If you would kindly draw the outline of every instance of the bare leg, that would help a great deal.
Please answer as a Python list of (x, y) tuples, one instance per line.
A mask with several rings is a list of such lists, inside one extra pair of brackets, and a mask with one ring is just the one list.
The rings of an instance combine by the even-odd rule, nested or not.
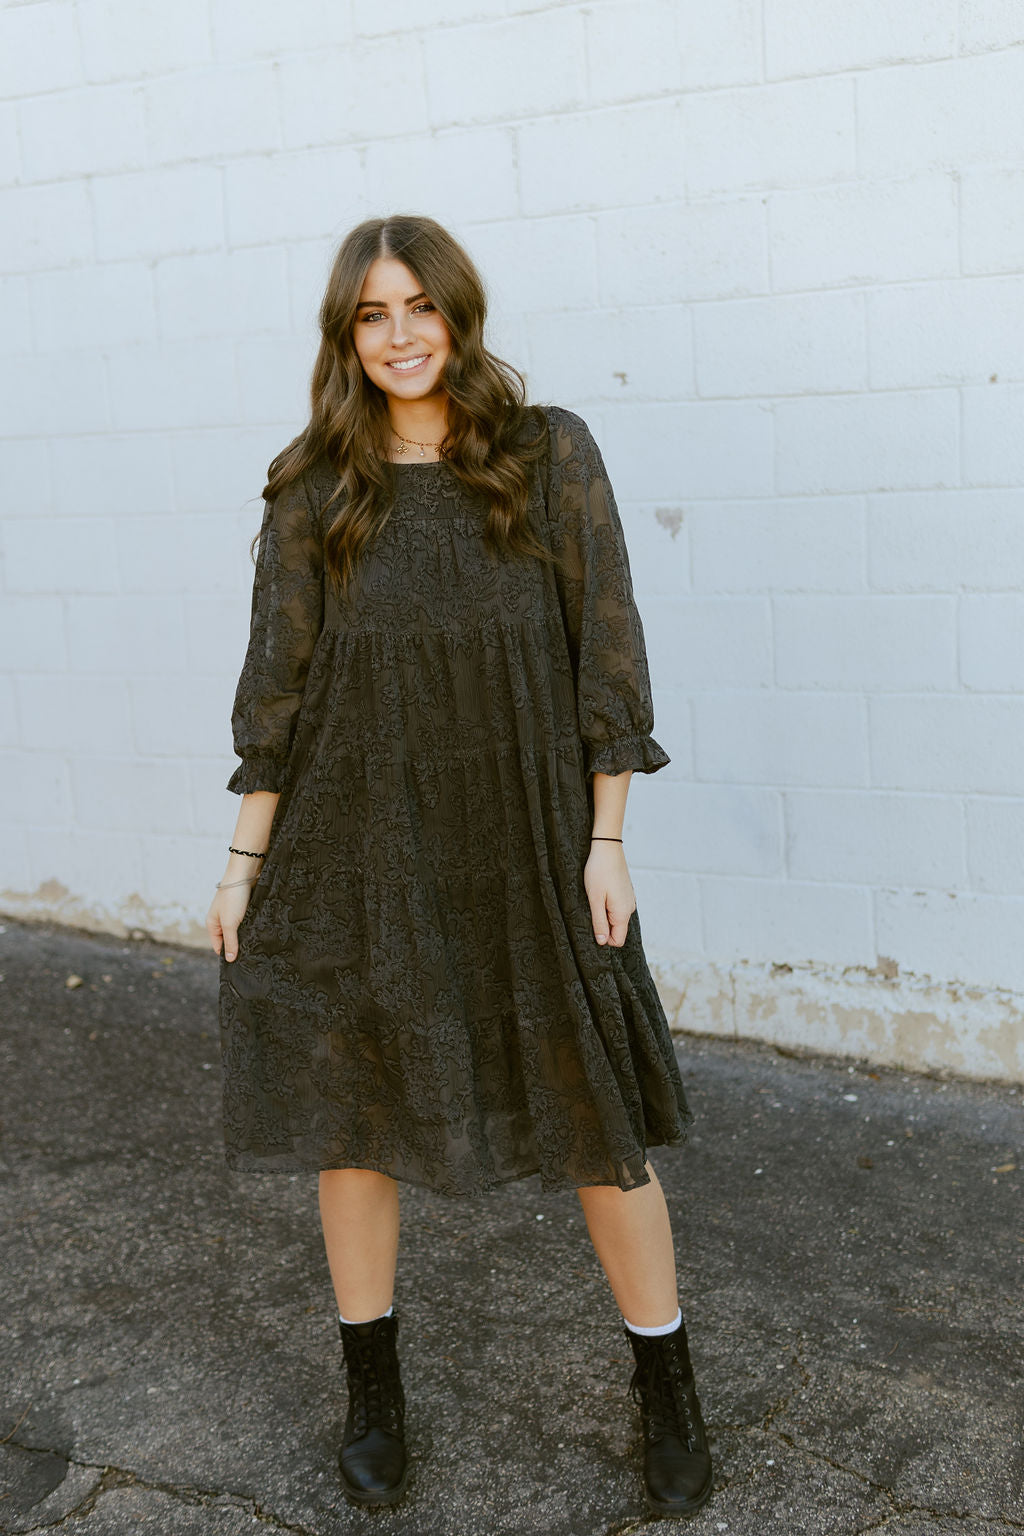
[(614, 1186), (595, 1186), (578, 1190), (591, 1239), (623, 1317), (638, 1327), (657, 1327), (673, 1323), (678, 1309), (675, 1257), (670, 1220), (663, 1191), (652, 1165), (647, 1163), (651, 1184), (626, 1192)]
[(338, 1311), (349, 1321), (358, 1322), (381, 1316), (392, 1304), (399, 1235), (399, 1202), (397, 1182), (387, 1176), (368, 1169), (322, 1170), (319, 1176), (319, 1205), (325, 1245)]

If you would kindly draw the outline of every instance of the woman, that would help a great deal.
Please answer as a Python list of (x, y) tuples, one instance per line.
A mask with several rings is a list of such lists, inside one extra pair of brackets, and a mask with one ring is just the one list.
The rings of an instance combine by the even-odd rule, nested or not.
[(253, 592), (250, 637), (231, 716), (238, 766), (227, 785), (243, 797), (226, 868), (206, 921), (220, 967), (226, 1157), (235, 1170), (318, 1171), (320, 1211), (348, 1377), (349, 1407), (339, 1458), (343, 1489), (356, 1504), (395, 1503), (407, 1486), (403, 1396), (392, 1303), (403, 1179), (460, 1197), (539, 1172), (545, 1188), (575, 1188), (636, 1358), (632, 1387), (643, 1414), (647, 1500), (661, 1514), (691, 1515), (711, 1493), (711, 1463), (679, 1308), (670, 1217), (646, 1147), (681, 1142), (690, 1117), (663, 1010), (646, 962), (621, 832), (631, 772), (652, 773), (670, 761), (656, 741), (644, 640), (621, 525), (599, 451), (582, 419), (561, 407), (527, 407), (523, 377), (484, 347), (484, 288), (466, 252), (432, 219), (408, 216), (364, 221), (341, 243), (324, 296), (309, 426), (270, 465)]

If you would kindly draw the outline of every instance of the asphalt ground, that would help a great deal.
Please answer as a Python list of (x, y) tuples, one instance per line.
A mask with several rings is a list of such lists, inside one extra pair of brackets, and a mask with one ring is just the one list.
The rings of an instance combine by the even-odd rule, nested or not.
[(0, 1531), (116, 1536), (133, 1532), (401, 1536), (621, 1536), (673, 1529), (738, 1536), (850, 1536), (881, 1530), (912, 1536), (1004, 1536), (1024, 1530), (1024, 1157), (1021, 1089), (912, 1075), (748, 1044), (684, 1036), (678, 1051), (696, 1121), (686, 1147), (651, 1152), (674, 1214), (683, 1307), (716, 1464), (715, 1495), (687, 1525), (644, 1515), (637, 1413), (627, 1393), (632, 1358), (573, 1194), (543, 1194), (534, 1178), (464, 1203), (404, 1185), (397, 1308), (413, 1473), (405, 1501), (392, 1511), (357, 1511), (343, 1499), (335, 1465), (345, 1407), (340, 1345), (316, 1210), (316, 1176), (234, 1175), (225, 1166), (221, 1138), (216, 956), (195, 950), (5, 920), (0, 931), (0, 1172)]

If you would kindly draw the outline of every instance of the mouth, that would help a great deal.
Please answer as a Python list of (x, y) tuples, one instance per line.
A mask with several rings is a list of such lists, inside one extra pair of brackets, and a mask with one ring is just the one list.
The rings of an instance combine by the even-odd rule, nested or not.
[(430, 354), (424, 354), (410, 359), (394, 360), (387, 362), (386, 366), (393, 371), (404, 373), (415, 372), (430, 361)]

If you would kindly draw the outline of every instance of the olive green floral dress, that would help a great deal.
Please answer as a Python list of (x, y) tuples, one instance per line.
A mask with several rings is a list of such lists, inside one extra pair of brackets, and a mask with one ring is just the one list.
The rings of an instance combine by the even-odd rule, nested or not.
[(583, 419), (566, 409), (546, 406), (551, 457), (533, 468), (530, 526), (569, 562), (567, 573), (534, 558), (500, 558), (483, 541), (488, 506), (443, 462), (399, 463), (389, 516), (342, 598), (324, 577), (323, 535), (339, 504), (322, 511), (337, 479), (322, 463), (266, 505), (253, 589), (250, 636), (231, 716), (238, 765), (229, 790), (281, 792), (264, 860), (240, 926), (237, 960), (219, 962), (225, 1153), (232, 1169), (289, 1171), (365, 1167), (457, 1197), (539, 1172), (545, 1188), (647, 1184), (646, 1147), (683, 1141), (689, 1113), (665, 1015), (645, 958), (637, 910), (622, 948), (597, 945), (583, 879), (593, 829), (593, 772), (652, 774), (670, 761), (656, 741), (647, 659), (620, 518), (599, 451)]

